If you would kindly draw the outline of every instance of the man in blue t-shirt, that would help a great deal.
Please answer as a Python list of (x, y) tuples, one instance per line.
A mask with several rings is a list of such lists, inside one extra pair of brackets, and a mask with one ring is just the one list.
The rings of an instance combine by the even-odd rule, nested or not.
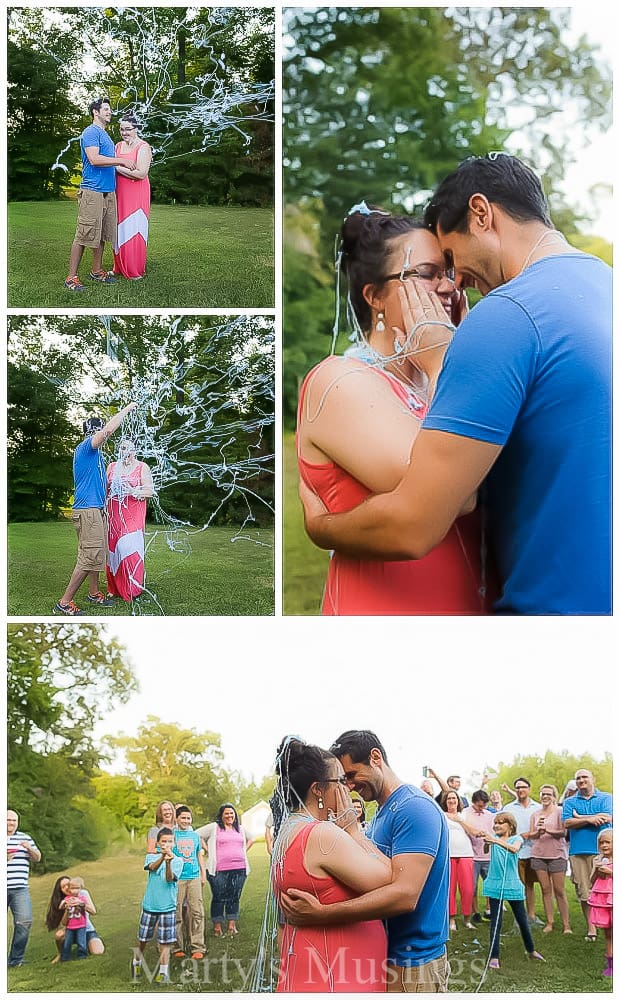
[(93, 121), (81, 134), (80, 143), (82, 158), (82, 179), (78, 193), (78, 223), (70, 254), (69, 273), (64, 286), (71, 292), (85, 291), (85, 287), (79, 279), (78, 272), (85, 246), (93, 249), (93, 264), (89, 277), (93, 280), (108, 284), (116, 282), (115, 276), (101, 267), (105, 242), (115, 245), (117, 232), (116, 189), (116, 164), (135, 171), (136, 163), (125, 157), (116, 157), (114, 144), (106, 130), (111, 121), (112, 113), (108, 98), (98, 98), (88, 107)]
[(588, 899), (590, 894), (594, 858), (599, 853), (597, 841), (598, 834), (612, 825), (613, 800), (611, 794), (599, 791), (595, 786), (592, 772), (584, 768), (579, 768), (575, 774), (577, 793), (564, 800), (562, 818), (566, 829), (569, 834), (569, 854), (572, 880), (583, 912), (587, 927), (587, 939), (596, 940), (596, 927), (591, 923)]
[[(488, 541), (495, 557), (501, 589), (494, 610), (503, 614), (611, 614), (611, 269), (599, 259), (575, 250), (552, 226), (539, 178), (516, 157), (500, 154), (466, 160), (441, 183), (426, 211), (425, 222), (437, 236), (446, 262), (446, 274), (478, 289), (484, 296), (459, 326), (448, 349), (431, 407), (413, 447), (405, 476), (393, 492), (369, 498), (360, 506), (343, 514), (327, 514), (319, 500), (302, 485), (307, 531), (318, 546), (356, 557), (420, 559), (440, 542), (486, 478)], [(416, 349), (425, 350), (436, 326), (424, 327), (424, 319), (446, 325), (445, 311), (427, 283), (411, 278), (402, 284), (402, 294), (415, 320)], [(373, 295), (373, 319), (384, 306), (380, 292)]]
[(99, 573), (106, 570), (107, 536), (105, 521), (106, 489), (106, 467), (100, 448), (112, 433), (120, 427), (125, 416), (138, 405), (133, 401), (116, 414), (105, 425), (101, 418), (92, 416), (83, 423), (84, 440), (74, 450), (73, 468), (74, 480), (74, 499), (71, 519), (76, 529), (78, 540), (78, 558), (66, 590), (54, 608), (54, 612), (68, 616), (76, 616), (84, 614), (74, 602), (73, 598), (84, 581), (89, 578), (88, 602), (109, 608), (114, 603), (99, 590)]
[(449, 867), (447, 824), (442, 810), (428, 795), (415, 786), (403, 784), (389, 766), (384, 748), (374, 733), (364, 730), (345, 732), (331, 747), (329, 751), (339, 758), (349, 785), (366, 802), (376, 800), (379, 807), (365, 834), (392, 862), (392, 881), (387, 885), (346, 901), (323, 905), (313, 896), (300, 890), (292, 890), (281, 898), (287, 920), (294, 924), (331, 925), (374, 919), (386, 919), (388, 940), (387, 988), (388, 992), (446, 992), (449, 969), (447, 960)]

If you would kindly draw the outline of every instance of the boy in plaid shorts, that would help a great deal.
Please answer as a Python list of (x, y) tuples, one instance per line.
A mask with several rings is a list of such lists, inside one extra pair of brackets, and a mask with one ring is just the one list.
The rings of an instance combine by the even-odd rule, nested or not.
[(142, 974), (142, 958), (147, 942), (153, 938), (157, 925), (158, 931), (159, 969), (155, 982), (169, 982), (169, 960), (171, 945), (176, 941), (176, 930), (177, 880), (183, 868), (184, 860), (173, 853), (174, 843), (174, 833), (170, 828), (162, 827), (157, 834), (156, 853), (147, 853), (143, 867), (149, 874), (145, 893), (143, 898), (137, 946), (132, 963), (132, 980), (138, 980)]

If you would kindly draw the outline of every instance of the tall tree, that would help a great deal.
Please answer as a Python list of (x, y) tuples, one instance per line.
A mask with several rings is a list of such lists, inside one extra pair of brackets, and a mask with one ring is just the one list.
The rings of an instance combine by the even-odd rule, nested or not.
[[(64, 172), (50, 170), (59, 151), (79, 129), (83, 111), (75, 105), (71, 95), (72, 80), (69, 66), (83, 54), (79, 39), (66, 34), (56, 26), (45, 25), (43, 11), (32, 9), (9, 10), (7, 109), (8, 159), (8, 200), (40, 200), (59, 196), (68, 177)], [(79, 151), (75, 145), (65, 161), (70, 173), (79, 161)]]
[(94, 726), (114, 705), (126, 702), (138, 686), (122, 645), (99, 626), (88, 624), (69, 624), (23, 623), (8, 625), (7, 726), (10, 757), (16, 758), (28, 748), (40, 752), (65, 748), (88, 769), (100, 756), (93, 735)]
[[(86, 109), (93, 94), (107, 94), (115, 107), (148, 105), (150, 134), (156, 153), (150, 175), (153, 201), (163, 203), (271, 206), (273, 202), (274, 150), (273, 107), (260, 109), (252, 99), (255, 84), (267, 85), (274, 78), (274, 9), (232, 8), (220, 11), (179, 7), (121, 8), (77, 7), (54, 12), (13, 9), (9, 24), (9, 106), (11, 183), (9, 197), (40, 198), (44, 189), (53, 197), (77, 184), (78, 145), (74, 142), (63, 158), (69, 173), (49, 169), (67, 140), (78, 135), (89, 121)], [(219, 118), (225, 103), (221, 95), (228, 90), (249, 95), (248, 101), (228, 107), (229, 124), (220, 132)], [(35, 179), (33, 162), (39, 160), (45, 186)], [(82, 107), (67, 104), (69, 92)]]
[(112, 812), (94, 804), (94, 791), (90, 779), (102, 759), (102, 750), (93, 736), (94, 725), (115, 705), (126, 701), (137, 685), (123, 647), (98, 625), (58, 625), (42, 623), (23, 623), (8, 625), (7, 690), (8, 802), (22, 815), (24, 827), (32, 832), (43, 853), (43, 867), (50, 871), (61, 868), (73, 858), (92, 858), (100, 854), (118, 823)]
[(225, 769), (220, 735), (211, 731), (198, 732), (171, 722), (165, 722), (155, 716), (148, 716), (145, 723), (139, 726), (134, 736), (122, 735), (108, 738), (108, 745), (123, 752), (126, 764), (125, 772), (135, 780), (146, 807), (142, 828), (146, 829), (152, 822), (157, 802), (165, 799), (188, 804), (194, 812), (195, 826), (211, 820), (222, 802), (229, 798), (234, 785)]
[(509, 110), (520, 107), (525, 118), (517, 128), (523, 150), (535, 149), (551, 192), (562, 162), (571, 154), (564, 142), (552, 139), (549, 119), (571, 100), (584, 127), (604, 128), (610, 120), (611, 71), (583, 39), (575, 46), (565, 37), (570, 12), (543, 8), (386, 8), (326, 8), (289, 10), (286, 27), (288, 46), (283, 65), (285, 185), (287, 200), (319, 196), (324, 206), (323, 230), (332, 234), (350, 205), (364, 196), (388, 206), (405, 207), (423, 202), (429, 189), (463, 157), (502, 148), (515, 127)]
[(499, 789), (502, 783), (506, 783), (512, 788), (515, 780), (522, 775), (532, 783), (531, 795), (537, 801), (540, 785), (547, 782), (555, 785), (561, 794), (568, 781), (574, 778), (575, 771), (581, 767), (591, 770), (595, 777), (596, 786), (603, 791), (611, 791), (613, 787), (612, 758), (610, 753), (605, 754), (601, 760), (586, 751), (581, 754), (547, 751), (544, 756), (532, 755), (519, 755), (511, 762), (500, 762), (489, 786), (492, 789)]

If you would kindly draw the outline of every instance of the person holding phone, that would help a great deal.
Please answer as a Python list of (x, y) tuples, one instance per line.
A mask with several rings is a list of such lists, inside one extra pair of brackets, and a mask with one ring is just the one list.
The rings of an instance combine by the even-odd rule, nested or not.
[[(466, 293), (456, 288), (453, 272), (445, 267), (437, 238), (411, 217), (392, 215), (362, 202), (354, 207), (344, 221), (338, 263), (347, 280), (349, 311), (357, 337), (357, 345), (342, 356), (329, 356), (312, 370), (303, 383), (299, 399), (297, 437), (298, 464), (303, 483), (318, 496), (331, 513), (348, 511), (370, 495), (393, 490), (407, 469), (410, 452), (435, 389), (445, 353), (455, 328), (467, 311)], [(330, 561), (322, 608), (323, 615), (474, 615), (486, 613), (481, 523), (474, 494), (464, 506), (460, 516), (434, 551), (421, 560), (384, 562), (333, 555)], [(401, 289), (414, 278), (436, 293), (442, 305), (443, 319), (418, 331), (408, 310), (403, 310)]]

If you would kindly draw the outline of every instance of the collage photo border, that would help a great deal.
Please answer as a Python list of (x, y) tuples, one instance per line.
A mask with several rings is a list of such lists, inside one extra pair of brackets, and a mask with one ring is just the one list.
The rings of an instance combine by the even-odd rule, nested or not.
[[(201, 626), (212, 633), (218, 654), (223, 657), (229, 628), (233, 624), (242, 663), (250, 651), (261, 671), (278, 673), (295, 664), (289, 693), (273, 693), (275, 715), (294, 705), (296, 678), (315, 677), (343, 706), (343, 723), (372, 725), (371, 717), (357, 718), (355, 700), (356, 683), (364, 692), (364, 707), (369, 692), (374, 692), (383, 730), (389, 740), (393, 720), (399, 766), (404, 756), (402, 736), (405, 720), (419, 711), (418, 695), (431, 703), (440, 687), (457, 701), (468, 677), (482, 677), (492, 690), (498, 671), (507, 671), (517, 678), (535, 672), (535, 663), (562, 664), (563, 689), (559, 702), (564, 713), (574, 704), (571, 694), (597, 659), (610, 663), (599, 679), (606, 690), (612, 686), (611, 653), (619, 644), (614, 615), (608, 617), (474, 618), (449, 618), (449, 628), (426, 615), (415, 618), (322, 618), (283, 614), (283, 420), (283, 209), (284, 187), (282, 121), (282, 21), (284, 9), (308, 7), (305, 3), (236, 2), (226, 5), (240, 9), (261, 7), (274, 9), (276, 44), (274, 216), (274, 308), (110, 309), (118, 316), (273, 317), (275, 329), (275, 431), (274, 614), (263, 618), (251, 616), (179, 616), (179, 622), (189, 622), (188, 639), (192, 651), (201, 656)], [(0, 308), (6, 324), (11, 316), (64, 316), (68, 308), (14, 308), (8, 303), (8, 251), (6, 238), (1, 253), (2, 282)], [(66, 623), (67, 619), (57, 616), (8, 616), (8, 539), (6, 533), (0, 566), (4, 626), (24, 622)], [(2, 418), (0, 436), (7, 459), (7, 337), (2, 338)], [(333, 733), (333, 708), (322, 721), (318, 708), (309, 737), (328, 746)], [(3, 128), (0, 143), (2, 170), (2, 224), (7, 235), (7, 133)], [(95, 0), (71, 0), (44, 5), (25, 0), (7, 7), (101, 7)], [(137, 631), (151, 627), (164, 635), (167, 623), (131, 619)], [(240, 708), (238, 719), (248, 726), (254, 717), (250, 697)], [(611, 732), (615, 711), (614, 698), (600, 708)], [(525, 721), (524, 734), (537, 738), (540, 722), (530, 716)], [(7, 480), (3, 477), (0, 509), (8, 525)], [(101, 308), (71, 309), (71, 315), (101, 317)], [(140, 7), (183, 7), (175, 0), (162, 0), (155, 4), (136, 3)], [(399, 702), (403, 690), (415, 692), (413, 710)], [(390, 7), (411, 5), (362, 2), (357, 7)], [(7, 52), (6, 33), (2, 46), (2, 69), (6, 78)], [(1, 108), (7, 121), (7, 94), (3, 91)], [(615, 287), (614, 319), (618, 314), (619, 290)], [(83, 621), (104, 623), (110, 619), (87, 617)], [(514, 703), (501, 703), (502, 710), (512, 711)], [(308, 718), (294, 710), (292, 720)], [(258, 698), (259, 688), (249, 687)], [(428, 719), (422, 729), (428, 735)], [(615, 737), (609, 748), (615, 752)]]

